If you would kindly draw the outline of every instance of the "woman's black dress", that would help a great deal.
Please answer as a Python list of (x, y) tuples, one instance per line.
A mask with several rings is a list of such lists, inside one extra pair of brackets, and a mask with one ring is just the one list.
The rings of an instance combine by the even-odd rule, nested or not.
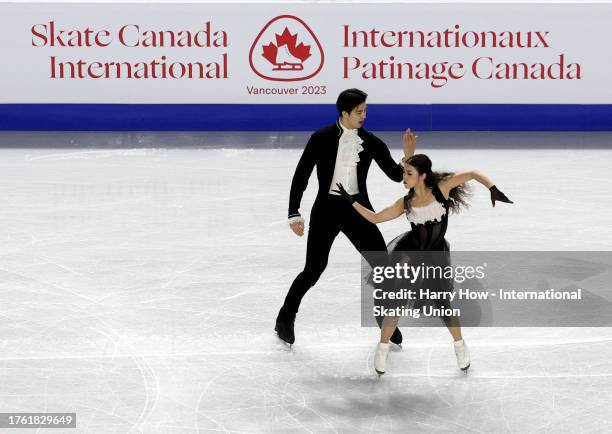
[[(404, 206), (405, 214), (411, 226), (411, 230), (400, 235), (390, 242), (387, 247), (393, 262), (408, 262), (413, 265), (439, 266), (443, 268), (450, 266), (450, 258), (449, 245), (444, 237), (447, 229), (449, 209), (449, 203), (436, 184), (431, 190), (436, 201), (422, 207), (410, 207), (408, 201), (408, 194), (404, 198)], [(453, 291), (453, 280), (439, 276), (423, 279), (412, 284), (401, 279), (396, 283), (404, 288), (410, 287), (420, 293), (420, 288), (427, 288), (438, 293)], [(443, 299), (433, 300), (418, 298), (405, 307), (422, 308), (430, 303), (435, 307), (451, 308), (450, 301)], [(441, 317), (447, 325), (455, 325), (455, 321), (451, 321), (451, 317)]]

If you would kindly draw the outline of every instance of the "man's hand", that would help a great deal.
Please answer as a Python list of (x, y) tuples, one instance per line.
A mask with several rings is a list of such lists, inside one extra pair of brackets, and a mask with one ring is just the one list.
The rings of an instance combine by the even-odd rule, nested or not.
[(300, 237), (304, 235), (304, 220), (301, 216), (297, 216), (289, 219), (289, 225), (293, 232)]
[(409, 127), (405, 132), (403, 136), (403, 142), (404, 158), (408, 158), (414, 155), (415, 150), (416, 146), (416, 138), (418, 137), (413, 134)]
[(304, 234), (304, 223), (300, 222), (295, 222), (290, 225), (290, 226), (292, 230), (295, 234), (299, 236), (303, 236)]

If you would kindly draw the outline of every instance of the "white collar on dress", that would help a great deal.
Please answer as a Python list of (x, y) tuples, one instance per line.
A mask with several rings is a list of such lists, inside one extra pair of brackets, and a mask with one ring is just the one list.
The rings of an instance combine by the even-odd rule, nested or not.
[(446, 214), (446, 210), (442, 204), (436, 200), (424, 206), (420, 207), (411, 207), (410, 212), (406, 215), (408, 220), (413, 223), (418, 224), (423, 224), (429, 221), (441, 221), (442, 217)]

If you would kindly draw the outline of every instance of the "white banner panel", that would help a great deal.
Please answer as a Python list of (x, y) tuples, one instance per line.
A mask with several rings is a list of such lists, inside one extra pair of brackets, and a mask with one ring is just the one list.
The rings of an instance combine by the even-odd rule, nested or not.
[(612, 19), (612, 4), (399, 4), (302, 4), (298, 3), (196, 4), (48, 3), (34, 4), (4, 3), (0, 5), (0, 53), (0, 103), (333, 103), (339, 91), (349, 87), (361, 87), (371, 95), (371, 103), (433, 104), (450, 103), (612, 104), (612, 87), (607, 83), (612, 65), (610, 23)]

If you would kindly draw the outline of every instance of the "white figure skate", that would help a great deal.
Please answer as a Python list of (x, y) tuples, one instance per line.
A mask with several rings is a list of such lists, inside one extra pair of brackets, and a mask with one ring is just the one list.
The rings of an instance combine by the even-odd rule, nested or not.
[(462, 371), (466, 372), (469, 368), (471, 363), (469, 350), (466, 344), (463, 339), (454, 342), (454, 348), (456, 356), (458, 366)]
[(378, 343), (374, 359), (374, 363), (375, 371), (380, 375), (384, 374), (386, 370), (387, 362), (389, 351), (389, 343)]

